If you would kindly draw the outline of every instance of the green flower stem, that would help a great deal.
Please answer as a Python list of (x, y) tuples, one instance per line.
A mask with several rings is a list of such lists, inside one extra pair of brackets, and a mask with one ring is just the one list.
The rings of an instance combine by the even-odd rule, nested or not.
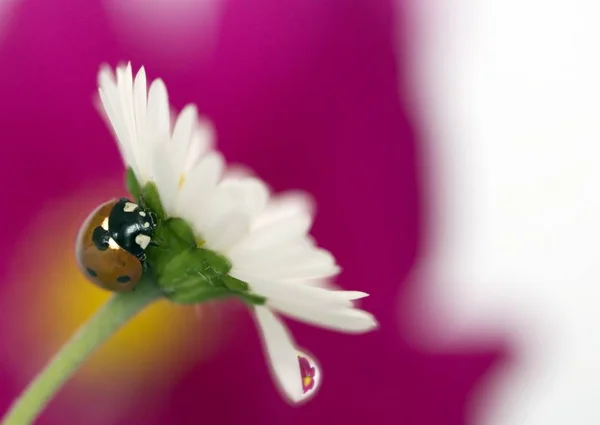
[(35, 378), (11, 407), (2, 421), (1, 425), (24, 425), (31, 424), (38, 416), (50, 400), (93, 351), (112, 335), (124, 324), (151, 303), (161, 297), (161, 293), (157, 286), (148, 279), (144, 279), (133, 292), (114, 295), (62, 348), (54, 357), (42, 372)]

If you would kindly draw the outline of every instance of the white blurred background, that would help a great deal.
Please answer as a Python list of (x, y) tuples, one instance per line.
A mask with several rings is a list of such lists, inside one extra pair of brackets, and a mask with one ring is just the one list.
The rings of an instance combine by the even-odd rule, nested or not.
[[(429, 180), (430, 206), (434, 224), (420, 278), (428, 282), (418, 298), (422, 306), (432, 307), (439, 313), (428, 326), (430, 339), (414, 328), (420, 344), (436, 350), (441, 336), (448, 345), (474, 335), (506, 334), (517, 347), (517, 366), (498, 374), (481, 392), (473, 408), (473, 423), (489, 425), (591, 425), (600, 423), (600, 6), (594, 1), (517, 0), (423, 0), (410, 3), (412, 47), (414, 96), (428, 143), (426, 174)], [(486, 404), (491, 410), (476, 407)]]

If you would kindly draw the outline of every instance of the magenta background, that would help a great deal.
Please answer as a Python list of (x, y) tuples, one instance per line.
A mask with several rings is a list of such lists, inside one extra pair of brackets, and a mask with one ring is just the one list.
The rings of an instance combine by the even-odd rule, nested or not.
[[(381, 330), (362, 337), (339, 335), (291, 323), (296, 339), (319, 358), (325, 373), (323, 388), (313, 401), (296, 409), (283, 402), (270, 380), (252, 321), (248, 320), (238, 330), (231, 349), (212, 362), (199, 365), (178, 384), (157, 416), (140, 418), (133, 414), (118, 423), (131, 424), (266, 423), (270, 424), (345, 423), (444, 425), (464, 423), (465, 407), (470, 392), (499, 357), (499, 351), (426, 354), (405, 343), (399, 330), (398, 293), (420, 251), (419, 242), (425, 224), (418, 176), (425, 171), (419, 165), (419, 134), (402, 102), (405, 93), (399, 89), (398, 46), (394, 7), (391, 1), (230, 0), (226, 5), (216, 50), (209, 56), (199, 54), (180, 66), (119, 41), (108, 22), (98, 0), (26, 0), (17, 7), (8, 36), (0, 45), (0, 125), (4, 154), (0, 160), (1, 197), (6, 206), (19, 201), (20, 209), (2, 208), (2, 222), (12, 224), (4, 230), (1, 267), (6, 270), (9, 248), (31, 217), (21, 211), (36, 211), (40, 204), (74, 192), (123, 171), (116, 147), (91, 103), (99, 63), (131, 60), (135, 68), (145, 64), (150, 77), (163, 77), (177, 109), (192, 101), (214, 121), (219, 135), (219, 146), (229, 161), (246, 163), (277, 190), (300, 188), (313, 192), (319, 205), (314, 234), (322, 245), (334, 252), (345, 271), (338, 282), (346, 288), (365, 290), (373, 295), (362, 304), (381, 321)], [(4, 411), (21, 389), (0, 369), (0, 411)], [(39, 423), (60, 423), (61, 412), (52, 404)], [(0, 355), (15, 347), (0, 346)]]

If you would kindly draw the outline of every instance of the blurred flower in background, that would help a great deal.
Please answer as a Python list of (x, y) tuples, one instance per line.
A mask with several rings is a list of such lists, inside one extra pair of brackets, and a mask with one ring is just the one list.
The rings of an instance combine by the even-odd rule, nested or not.
[(412, 2), (411, 78), (415, 88), (410, 104), (422, 118), (428, 165), (428, 197), (431, 207), (431, 231), (426, 241), (427, 253), (415, 275), (418, 296), (401, 302), (418, 316), (427, 310), (430, 319), (411, 328), (412, 339), (431, 350), (447, 349), (467, 340), (480, 342), (498, 335), (510, 338), (515, 358), (473, 396), (472, 422), (484, 425), (592, 425), (600, 423), (599, 395), (600, 315), (600, 273), (598, 267), (600, 155), (600, 109), (600, 54), (598, 50), (600, 6), (597, 2), (565, 2), (540, 0), (476, 1), (450, 0), (442, 2)]
[[(76, 275), (71, 247), (78, 224), (97, 203), (122, 194), (122, 164), (115, 145), (93, 105), (99, 64), (131, 60), (135, 68), (145, 65), (151, 79), (161, 76), (169, 88), (170, 97), (177, 110), (190, 100), (215, 123), (219, 148), (229, 161), (246, 164), (276, 189), (303, 189), (313, 194), (318, 205), (313, 233), (321, 245), (334, 253), (344, 271), (338, 282), (344, 288), (358, 287), (372, 294), (363, 307), (377, 316), (382, 328), (355, 345), (352, 336), (335, 334), (289, 323), (297, 340), (311, 347), (325, 378), (317, 397), (297, 409), (283, 402), (265, 373), (265, 361), (252, 323), (243, 315), (219, 313), (223, 307), (236, 311), (234, 304), (207, 308), (194, 320), (187, 310), (161, 304), (141, 315), (102, 349), (48, 408), (39, 423), (62, 424), (66, 417), (75, 423), (180, 424), (205, 422), (234, 423), (331, 423), (333, 419), (347, 423), (383, 423), (454, 424), (463, 422), (469, 395), (499, 355), (498, 347), (456, 349), (451, 353), (426, 353), (410, 346), (397, 325), (397, 297), (404, 294), (406, 277), (421, 251), (420, 241), (425, 224), (420, 195), (420, 137), (406, 103), (404, 39), (397, 40), (396, 4), (391, 1), (327, 1), (223, 0), (208, 24), (205, 9), (190, 7), (181, 29), (163, 8), (137, 20), (133, 11), (140, 3), (63, 0), (46, 3), (24, 0), (15, 7), (10, 29), (0, 47), (0, 122), (6, 153), (0, 168), (3, 223), (8, 223), (1, 248), (0, 321), (4, 323), (0, 340), (0, 409), (4, 410), (50, 354), (106, 296)], [(187, 345), (182, 334), (197, 333), (198, 345)]]

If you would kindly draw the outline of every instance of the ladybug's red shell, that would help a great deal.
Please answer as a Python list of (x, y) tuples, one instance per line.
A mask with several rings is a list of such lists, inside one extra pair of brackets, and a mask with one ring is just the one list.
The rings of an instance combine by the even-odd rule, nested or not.
[(140, 282), (143, 270), (142, 264), (138, 258), (115, 244), (103, 251), (96, 247), (92, 239), (93, 232), (96, 227), (101, 226), (105, 223), (113, 207), (117, 204), (118, 200), (111, 200), (101, 205), (88, 216), (81, 228), (76, 241), (76, 256), (81, 271), (95, 284), (104, 289), (117, 292), (129, 292)]

